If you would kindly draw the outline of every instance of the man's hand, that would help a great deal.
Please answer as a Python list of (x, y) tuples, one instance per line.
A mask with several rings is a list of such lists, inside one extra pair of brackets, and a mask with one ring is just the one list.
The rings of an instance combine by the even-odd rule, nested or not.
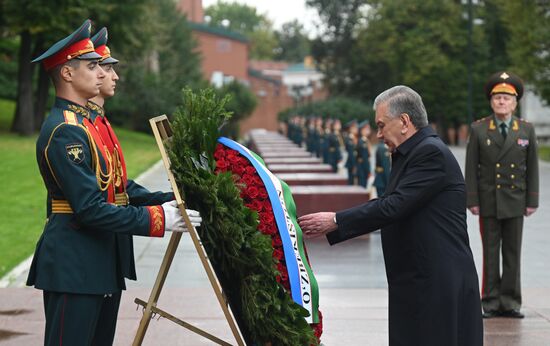
[(314, 238), (335, 230), (339, 227), (334, 222), (335, 212), (320, 212), (318, 213), (310, 214), (302, 216), (298, 220), (299, 225), (303, 232), (306, 238)]
[(537, 209), (538, 208), (528, 207), (525, 209), (525, 213), (524, 213), (526, 217), (528, 217), (534, 213)]
[(479, 215), (480, 207), (478, 206), (473, 206), (469, 208), (468, 208), (473, 215)]
[[(162, 204), (165, 216), (165, 230), (173, 232), (184, 232), (188, 231), (187, 227), (181, 214), (176, 201), (174, 200), (169, 202)], [(202, 219), (198, 211), (187, 209), (185, 210), (189, 216), (191, 222), (194, 227), (200, 226)]]

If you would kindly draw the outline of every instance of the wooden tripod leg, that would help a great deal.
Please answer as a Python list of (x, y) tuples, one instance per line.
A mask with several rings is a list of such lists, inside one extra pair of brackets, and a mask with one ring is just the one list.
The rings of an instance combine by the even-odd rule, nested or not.
[(180, 232), (173, 232), (166, 251), (153, 288), (142, 316), (139, 327), (133, 342), (133, 346), (137, 346), (142, 344), (145, 334), (152, 316), (153, 311), (152, 308), (156, 306), (159, 297), (176, 251), (182, 235)]

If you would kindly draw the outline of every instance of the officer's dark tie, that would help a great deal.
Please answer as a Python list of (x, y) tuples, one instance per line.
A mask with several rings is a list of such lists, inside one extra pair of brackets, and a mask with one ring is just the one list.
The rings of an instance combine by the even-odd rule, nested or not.
[(500, 125), (501, 131), (502, 136), (504, 140), (505, 140), (507, 136), (507, 132), (506, 131), (507, 127), (505, 123), (501, 123)]

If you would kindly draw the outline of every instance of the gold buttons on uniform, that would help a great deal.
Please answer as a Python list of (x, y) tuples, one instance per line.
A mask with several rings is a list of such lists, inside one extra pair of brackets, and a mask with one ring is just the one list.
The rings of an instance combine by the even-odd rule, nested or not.
[(496, 167), (499, 168), (500, 168), (500, 163), (496, 163)]
[(496, 177), (499, 178), (502, 176), (499, 174), (497, 174)]
[(515, 166), (513, 163), (509, 166), (512, 168), (516, 167)]
[(516, 187), (513, 185), (511, 185), (511, 189), (514, 189)]
[(496, 188), (499, 189), (501, 188), (501, 185), (497, 185)]
[(513, 174), (509, 177), (512, 179), (516, 178), (515, 177), (515, 175)]

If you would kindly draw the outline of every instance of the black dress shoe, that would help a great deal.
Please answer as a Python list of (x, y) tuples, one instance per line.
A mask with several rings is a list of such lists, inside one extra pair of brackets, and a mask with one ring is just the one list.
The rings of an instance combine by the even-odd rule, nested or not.
[(525, 315), (518, 310), (509, 310), (502, 312), (502, 316), (505, 317), (512, 318), (516, 318), (521, 319), (525, 317)]
[(491, 318), (493, 318), (501, 316), (500, 312), (498, 311), (485, 311), (484, 313), (483, 311), (482, 317), (486, 319)]

